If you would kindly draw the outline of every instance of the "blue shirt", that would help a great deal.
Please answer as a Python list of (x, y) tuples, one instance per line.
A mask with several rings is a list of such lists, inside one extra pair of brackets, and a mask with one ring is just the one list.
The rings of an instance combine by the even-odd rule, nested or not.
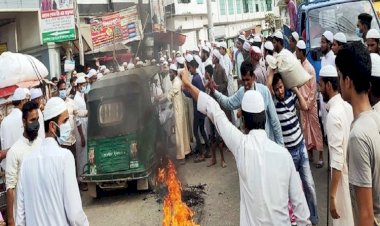
[[(206, 90), (203, 84), (202, 79), (198, 73), (194, 74), (192, 80), (192, 85), (193, 85), (199, 89), (200, 91), (205, 92)], [(197, 104), (196, 100), (194, 100), (189, 92), (185, 91), (184, 92), (184, 93), (187, 97), (192, 98), (193, 101), (194, 117), (203, 118), (205, 118), (205, 115), (198, 111), (196, 107), (197, 105)]]
[[(277, 116), (276, 109), (273, 102), (272, 97), (268, 88), (262, 84), (254, 83), (251, 89), (255, 89), (260, 92), (263, 97), (265, 106), (266, 116), (267, 120), (266, 121), (265, 129), (267, 134), (269, 138), (278, 144), (284, 145), (282, 134), (281, 126), (279, 120)], [(233, 95), (229, 97), (225, 96), (219, 92), (215, 91), (214, 95), (219, 104), (228, 110), (233, 110), (237, 109), (241, 107), (241, 102), (243, 98), (245, 91), (245, 87), (240, 87), (240, 89)]]

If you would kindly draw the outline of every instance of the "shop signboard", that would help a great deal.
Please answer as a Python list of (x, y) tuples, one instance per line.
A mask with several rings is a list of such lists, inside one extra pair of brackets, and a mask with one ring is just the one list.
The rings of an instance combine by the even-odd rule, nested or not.
[(142, 39), (141, 26), (141, 22), (138, 15), (136, 6), (132, 6), (124, 10), (93, 19), (91, 22), (91, 36), (94, 48), (103, 47), (117, 42), (121, 42), (124, 44), (134, 41)]
[(62, 42), (76, 39), (75, 30), (75, 22), (73, 4), (73, 0), (61, 0), (57, 1), (49, 0), (40, 0), (41, 18), (41, 25), (42, 39), (43, 43), (52, 42)]

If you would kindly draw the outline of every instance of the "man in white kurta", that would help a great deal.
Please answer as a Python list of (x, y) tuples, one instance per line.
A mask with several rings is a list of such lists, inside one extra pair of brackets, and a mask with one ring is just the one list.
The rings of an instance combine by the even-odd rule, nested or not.
[(186, 155), (190, 153), (191, 149), (190, 148), (190, 143), (189, 139), (188, 130), (187, 120), (184, 120), (186, 112), (185, 111), (185, 105), (184, 98), (182, 94), (182, 83), (181, 79), (177, 75), (177, 67), (173, 63), (170, 67), (170, 76), (172, 80), (172, 86), (168, 93), (161, 97), (159, 102), (169, 100), (173, 103), (174, 118), (174, 122), (176, 141), (176, 156), (177, 160), (181, 160), (183, 164), (184, 163)]
[[(49, 129), (40, 147), (24, 158), (23, 163), (21, 167), (19, 183), (17, 186), (17, 212), (16, 225), (21, 226), (27, 225), (50, 226), (67, 226), (71, 225), (86, 226), (90, 225), (82, 208), (82, 204), (75, 171), (75, 163), (73, 155), (68, 149), (61, 148), (56, 141), (58, 132), (60, 130), (59, 140), (65, 140), (70, 132), (70, 125), (68, 121), (69, 114), (68, 114), (65, 102), (59, 97), (53, 97), (47, 103), (44, 112), (44, 120), (49, 122)], [(52, 120), (57, 117), (56, 121)]]
[(326, 131), (330, 156), (330, 167), (332, 168), (332, 172), (330, 195), (330, 212), (332, 216), (334, 226), (352, 226), (354, 225), (349, 186), (347, 156), (347, 148), (350, 130), (350, 126), (353, 120), (353, 114), (351, 105), (344, 101), (338, 91), (338, 76), (335, 67), (328, 65), (323, 67), (320, 72), (320, 90), (324, 101), (327, 101), (326, 108), (328, 112), (326, 119)]
[[(1, 150), (6, 150), (10, 149), (13, 144), (23, 135), (24, 129), (22, 118), (22, 114), (21, 110), (23, 106), (27, 101), (27, 94), (23, 88), (17, 88), (14, 93), (12, 97), (12, 102), (14, 106), (12, 110), (9, 115), (4, 118), (1, 124), (0, 132), (1, 136)], [(6, 170), (6, 162), (4, 159), (1, 163), (1, 167)]]
[(288, 201), (290, 200), (293, 206), (294, 214), (297, 218), (297, 225), (302, 226), (310, 224), (309, 218), (310, 214), (302, 188), (299, 174), (296, 172), (292, 158), (287, 150), (273, 142), (268, 138), (264, 129), (265, 125), (265, 115), (264, 100), (259, 92), (252, 90), (247, 91), (243, 97), (242, 106), (242, 110), (250, 114), (257, 114), (264, 118), (261, 123), (263, 129), (252, 129), (248, 134), (244, 134), (230, 122), (216, 101), (211, 97), (200, 91), (189, 82), (186, 73), (183, 73), (182, 78), (186, 88), (197, 101), (197, 109), (208, 116), (213, 123), (229, 149), (235, 157), (239, 174), (240, 190), (241, 201), (240, 202), (240, 226), (253, 225), (290, 225), (290, 221), (288, 211)]

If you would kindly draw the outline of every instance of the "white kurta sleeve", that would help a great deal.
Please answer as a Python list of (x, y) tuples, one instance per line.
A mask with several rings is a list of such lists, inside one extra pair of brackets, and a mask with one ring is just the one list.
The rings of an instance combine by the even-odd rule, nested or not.
[(16, 226), (24, 226), (26, 225), (25, 206), (24, 198), (23, 181), (23, 168), (21, 165), (20, 174), (20, 179), (17, 186), (17, 209), (16, 214), (17, 212), (16, 219)]
[(296, 170), (292, 159), (289, 153), (288, 163), (289, 162), (290, 173), (289, 194), (294, 214), (297, 218), (296, 222), (298, 226), (305, 226), (310, 225), (310, 221), (308, 220), (310, 216), (310, 212), (308, 207), (304, 193), (302, 189), (302, 185), (301, 180), (299, 174)]
[(204, 92), (200, 92), (199, 94), (197, 106), (197, 110), (208, 116), (208, 118), (212, 121), (216, 128), (226, 145), (237, 159), (239, 155), (238, 151), (240, 147), (241, 140), (245, 135), (233, 125), (228, 119), (224, 112), (220, 107), (218, 103), (211, 97)]
[(341, 125), (339, 120), (335, 115), (329, 114), (327, 117), (326, 125), (326, 129), (328, 141), (328, 146), (330, 154), (331, 163), (330, 164), (331, 167), (337, 170), (342, 171), (345, 160), (344, 157), (343, 143), (344, 135), (344, 130)]
[(78, 186), (77, 181), (75, 169), (75, 161), (72, 153), (68, 152), (65, 159), (64, 172), (64, 192), (63, 190), (64, 201), (65, 213), (70, 225), (84, 226), (88, 226), (89, 224), (87, 217), (84, 212), (82, 208), (82, 204)]
[(6, 190), (10, 189), (14, 189), (16, 187), (17, 183), (18, 171), (17, 173), (18, 167), (18, 160), (17, 162), (16, 150), (12, 148), (8, 151), (6, 159), (6, 169), (5, 173), (6, 179)]

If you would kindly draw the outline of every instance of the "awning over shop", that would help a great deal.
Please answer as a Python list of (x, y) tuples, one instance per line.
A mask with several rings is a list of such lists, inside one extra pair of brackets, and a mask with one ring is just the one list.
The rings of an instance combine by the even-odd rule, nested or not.
[(154, 39), (156, 43), (161, 44), (167, 44), (177, 46), (181, 46), (185, 43), (186, 39), (186, 35), (181, 34), (173, 31), (168, 31), (168, 30), (165, 32), (160, 32), (154, 33)]

